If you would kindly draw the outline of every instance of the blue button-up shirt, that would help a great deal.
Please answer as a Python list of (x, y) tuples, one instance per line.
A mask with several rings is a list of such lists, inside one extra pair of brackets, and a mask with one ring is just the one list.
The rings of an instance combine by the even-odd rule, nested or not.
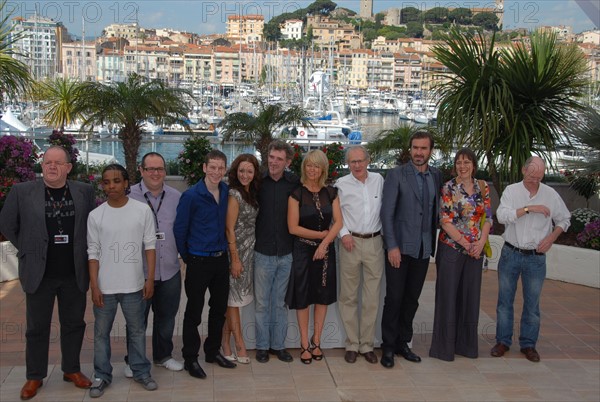
[(219, 182), (219, 204), (207, 188), (205, 182), (201, 180), (182, 194), (178, 207), (173, 231), (176, 239), (177, 249), (182, 257), (186, 258), (189, 254), (198, 255), (209, 252), (227, 251), (227, 240), (225, 234), (225, 225), (228, 200), (228, 186), (223, 182)]
[[(179, 191), (167, 185), (162, 186), (165, 194), (161, 205), (162, 192), (155, 198), (143, 181), (131, 187), (130, 197), (145, 204), (150, 203), (156, 215), (154, 220), (156, 232), (164, 233), (164, 240), (156, 240), (156, 256), (155, 281), (166, 281), (172, 278), (180, 269), (176, 244), (173, 229), (177, 208), (181, 195)], [(144, 272), (147, 277), (147, 267), (144, 255)]]

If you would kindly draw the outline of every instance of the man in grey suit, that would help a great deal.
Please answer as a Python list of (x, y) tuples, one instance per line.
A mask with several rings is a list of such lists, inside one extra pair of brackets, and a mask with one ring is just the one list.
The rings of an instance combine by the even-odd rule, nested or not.
[(431, 134), (425, 131), (419, 131), (410, 138), (410, 162), (397, 167), (388, 172), (384, 182), (381, 218), (387, 257), (385, 270), (386, 290), (382, 320), (382, 353), (381, 364), (388, 369), (394, 366), (394, 353), (403, 356), (407, 361), (420, 362), (421, 358), (408, 347), (413, 335), (413, 321), (418, 305), (418, 301), (426, 276), (430, 257), (435, 253), (435, 237), (438, 224), (439, 192), (441, 185), (441, 174), (439, 170), (428, 165), (434, 145), (434, 140)]
[(45, 152), (42, 163), (43, 181), (34, 181), (14, 184), (0, 213), (0, 232), (18, 249), (19, 269), (19, 278), (26, 297), (26, 382), (21, 391), (20, 398), (26, 400), (35, 396), (47, 375), (50, 331), (55, 297), (58, 301), (63, 380), (88, 389), (92, 382), (80, 371), (80, 355), (85, 329), (86, 294), (89, 284), (86, 235), (88, 214), (95, 206), (95, 195), (91, 185), (66, 179), (72, 168), (69, 153), (62, 147), (52, 146)]

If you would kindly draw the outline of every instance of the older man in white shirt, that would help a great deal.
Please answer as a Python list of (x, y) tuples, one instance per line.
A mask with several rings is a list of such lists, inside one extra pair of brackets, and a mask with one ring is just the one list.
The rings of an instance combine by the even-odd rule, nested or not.
[[(359, 353), (370, 363), (375, 364), (378, 360), (373, 348), (375, 333), (375, 325), (380, 299), (381, 280), (384, 270), (384, 256), (380, 214), (384, 179), (380, 174), (370, 173), (367, 169), (371, 157), (363, 146), (355, 146), (348, 149), (345, 158), (352, 174), (340, 178), (335, 185), (338, 189), (344, 225), (339, 234), (342, 245), (340, 249), (340, 291), (338, 303), (340, 313), (347, 336), (345, 359), (348, 363), (354, 363)], [(362, 293), (360, 315), (358, 309), (358, 296)]]
[(546, 274), (546, 253), (561, 233), (567, 230), (570, 225), (570, 213), (561, 197), (555, 190), (541, 182), (544, 176), (545, 168), (544, 161), (538, 157), (530, 157), (522, 169), (523, 181), (510, 185), (504, 190), (497, 212), (498, 221), (506, 226), (503, 236), (505, 241), (498, 265), (499, 290), (497, 308), (496, 344), (491, 351), (492, 356), (501, 357), (508, 351), (512, 343), (514, 319), (514, 301), (519, 275), (522, 279), (523, 297), (523, 311), (521, 316), (519, 340), (520, 350), (528, 360), (539, 363), (540, 357), (536, 347), (540, 325), (540, 316), (539, 301), (543, 284)]

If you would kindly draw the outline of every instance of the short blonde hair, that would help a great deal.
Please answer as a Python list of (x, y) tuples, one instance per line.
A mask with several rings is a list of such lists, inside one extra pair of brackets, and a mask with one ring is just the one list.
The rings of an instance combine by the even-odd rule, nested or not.
[(321, 174), (318, 181), (319, 186), (323, 187), (328, 178), (328, 174), (329, 162), (327, 157), (323, 151), (317, 149), (309, 151), (304, 157), (301, 166), (301, 181), (304, 185), (307, 181), (306, 172), (306, 165), (310, 163), (319, 166), (321, 169)]

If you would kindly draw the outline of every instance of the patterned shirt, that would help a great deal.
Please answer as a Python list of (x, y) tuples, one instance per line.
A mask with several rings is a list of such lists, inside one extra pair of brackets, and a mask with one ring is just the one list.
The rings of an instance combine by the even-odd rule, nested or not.
[[(474, 185), (473, 194), (469, 195), (464, 189), (462, 183), (458, 184), (455, 177), (442, 186), (441, 199), (440, 224), (449, 223), (453, 224), (459, 232), (471, 242), (478, 240), (481, 236), (481, 220), (485, 212), (487, 222), (492, 223), (492, 216), (491, 203), (488, 185), (482, 190), (479, 184), (479, 180), (474, 180)], [(440, 230), (439, 241), (462, 252), (466, 252), (463, 247), (450, 238), (444, 230)]]

